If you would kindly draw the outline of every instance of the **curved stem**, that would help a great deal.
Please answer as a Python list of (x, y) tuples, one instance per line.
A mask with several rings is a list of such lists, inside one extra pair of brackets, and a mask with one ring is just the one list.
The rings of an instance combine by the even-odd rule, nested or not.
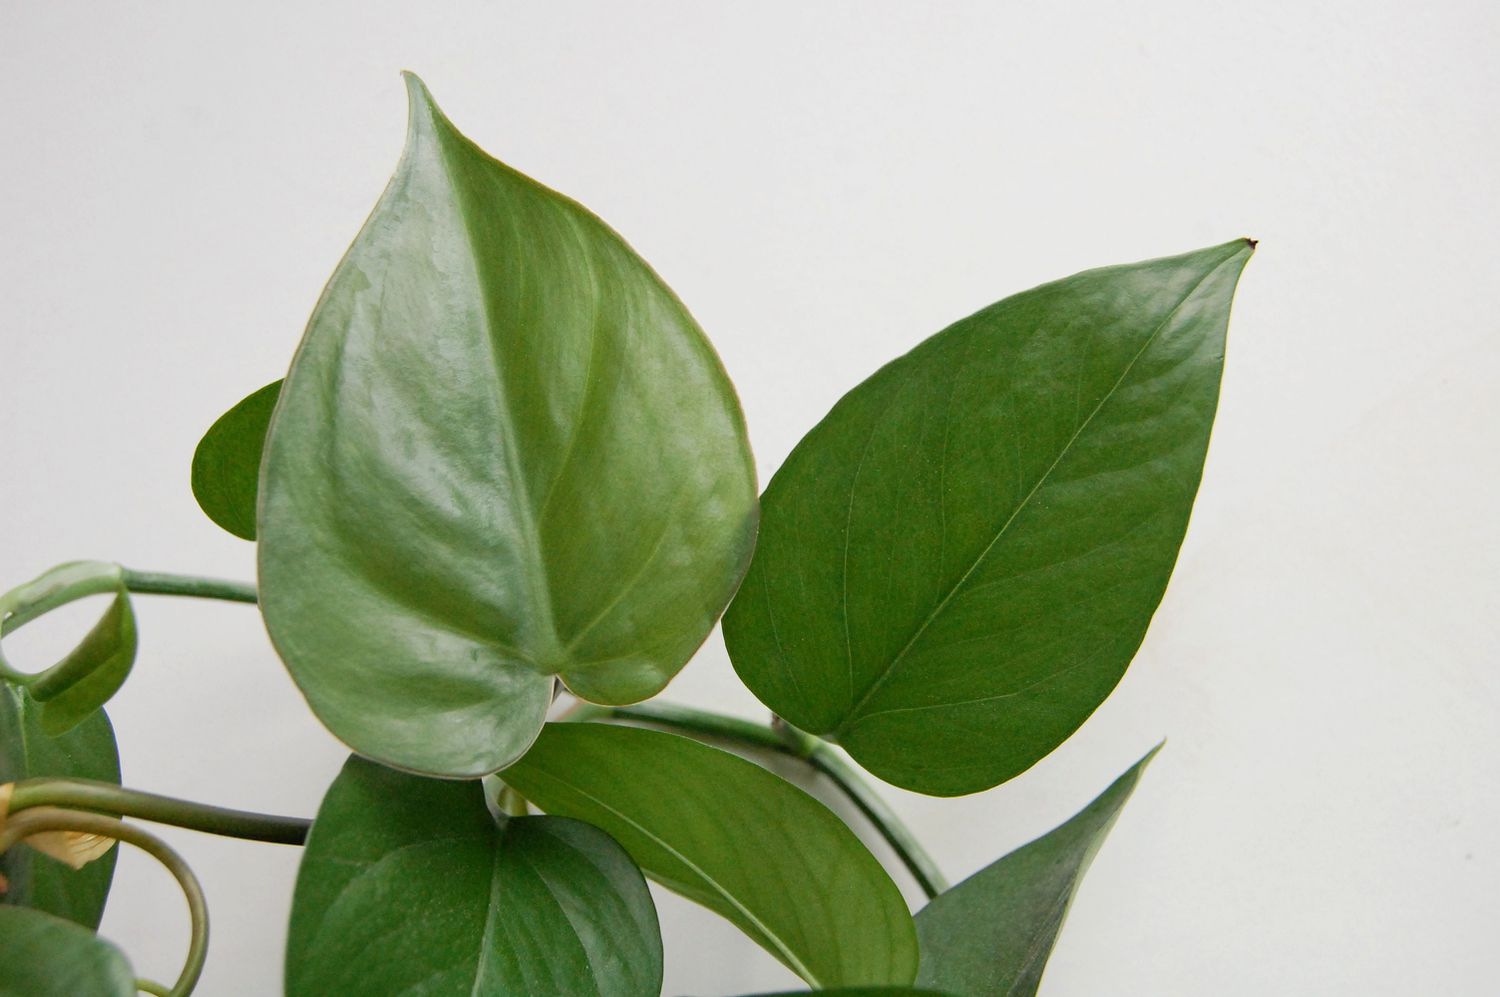
[(672, 704), (647, 703), (624, 707), (604, 707), (580, 702), (562, 718), (570, 721), (627, 720), (719, 739), (799, 759), (832, 782), (873, 825), (930, 899), (947, 890), (948, 884), (935, 862), (900, 819), (829, 743), (788, 726), (778, 729), (735, 718)]
[(124, 585), (130, 591), (143, 594), (159, 594), (223, 600), (254, 604), (258, 601), (254, 584), (227, 580), (167, 573), (135, 571), (127, 568), (123, 572)]
[(145, 851), (167, 868), (178, 882), (187, 902), (191, 926), (191, 939), (184, 967), (177, 981), (168, 993), (168, 997), (186, 997), (191, 994), (201, 975), (206, 957), (209, 931), (207, 906), (198, 879), (179, 855), (162, 841), (139, 828), (102, 815), (51, 808), (37, 808), (12, 817), (0, 833), (0, 854), (31, 835), (47, 831), (70, 831), (96, 835), (129, 843)]
[(36, 778), (15, 783), (9, 805), (10, 814), (37, 807), (60, 807), (92, 811), (117, 817), (130, 817), (218, 835), (265, 842), (298, 845), (304, 844), (311, 822), (305, 819), (228, 809), (125, 788), (111, 783), (80, 779)]
[(148, 979), (138, 977), (135, 981), (136, 989), (141, 992), (147, 993), (153, 997), (171, 997), (171, 992), (169, 988), (164, 985)]

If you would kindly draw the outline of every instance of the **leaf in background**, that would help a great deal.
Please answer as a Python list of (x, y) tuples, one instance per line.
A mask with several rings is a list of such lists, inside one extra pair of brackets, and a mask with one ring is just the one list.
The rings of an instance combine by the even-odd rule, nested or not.
[(918, 983), (965, 997), (1030, 997), (1034, 995), (1078, 885), (1158, 746), (1120, 777), (1080, 813), (1061, 826), (989, 866), (931, 901), (916, 917), (922, 955)]
[(405, 770), (449, 776), (477, 776), (497, 770), (521, 755), (541, 727), (557, 675), (584, 699), (609, 704), (631, 703), (658, 693), (703, 641), (742, 575), (753, 545), (756, 505), (754, 470), (736, 397), (715, 354), (685, 308), (621, 239), (587, 210), (493, 160), (455, 130), (414, 77), (408, 77), (412, 108), (407, 147), (395, 177), (323, 295), (287, 378), (267, 443), (259, 518), (261, 605), (273, 642), (320, 720), (357, 752)]
[[(113, 728), (104, 710), (98, 710), (67, 733), (54, 737), (42, 730), (38, 705), (23, 691), (0, 682), (0, 784), (42, 777), (87, 779), (118, 784), (121, 777)], [(118, 849), (112, 849), (77, 872), (26, 847), (16, 847), (0, 856), (0, 873), (9, 883), (8, 891), (0, 895), (0, 902), (41, 910), (78, 923), (92, 930), (97, 928), (108, 896)]]
[[(60, 661), (39, 674), (15, 680), (24, 685), (40, 708), (41, 727), (48, 735), (61, 735), (92, 715), (116, 693), (128, 677), (136, 657), (138, 642), (136, 622), (121, 566), (110, 562), (78, 561), (56, 566), (32, 581), (0, 595), (0, 635), (4, 635), (58, 607), (91, 595), (114, 594), (109, 606), (79, 644)], [(0, 653), (0, 667), (9, 672), (8, 664)]]
[(326, 795), (306, 845), (295, 889), (285, 970), (287, 995), (495, 995), (527, 994), (536, 997), (658, 997), (662, 982), (662, 949), (655, 909), (644, 879), (627, 854), (601, 830), (560, 817), (512, 817), (498, 824), (488, 811), (479, 782), (440, 781), (396, 772), (352, 757)]
[(545, 811), (590, 822), (619, 841), (648, 875), (666, 887), (722, 915), (813, 986), (908, 984), (915, 975), (917, 952), (911, 916), (891, 878), (859, 840), (830, 810), (801, 790), (752, 763), (721, 750), (673, 734), (602, 724), (550, 724), (523, 759), (503, 772), (504, 781)]
[(256, 507), (259, 470), (268, 427), (283, 383), (279, 380), (265, 386), (243, 399), (214, 422), (197, 446), (192, 460), (191, 479), (193, 493), (203, 511), (217, 525), (238, 537), (252, 541), (256, 540)]
[(766, 705), (797, 727), (833, 738), (873, 774), (904, 788), (945, 797), (987, 789), (1023, 771), (1067, 738), (1110, 693), (1137, 649), (1170, 576), (1199, 482), (1217, 399), (1231, 295), (1253, 244), (1239, 240), (1186, 255), (1088, 272), (1008, 298), (944, 330), (854, 388), (798, 446), (768, 486), (754, 563), (723, 622), (726, 642), (738, 674)]
[(134, 974), (126, 957), (117, 947), (73, 922), (35, 910), (0, 905), (0, 997), (134, 997), (137, 993)]

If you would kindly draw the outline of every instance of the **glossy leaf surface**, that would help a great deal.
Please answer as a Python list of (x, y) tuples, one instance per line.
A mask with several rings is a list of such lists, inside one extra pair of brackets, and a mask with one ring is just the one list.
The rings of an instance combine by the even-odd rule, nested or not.
[(196, 448), (192, 462), (191, 479), (193, 493), (200, 506), (212, 521), (235, 536), (252, 541), (256, 539), (256, 511), (259, 470), (266, 436), (282, 383), (279, 379), (244, 398), (213, 423)]
[(133, 997), (137, 993), (134, 974), (126, 957), (118, 948), (72, 921), (38, 911), (0, 905), (0, 997)]
[(935, 795), (957, 795), (989, 788), (1023, 771), (1067, 738), (1113, 689), (1137, 649), (1168, 581), (1198, 487), (1217, 399), (1231, 296), (1253, 244), (1240, 240), (1186, 255), (1088, 272), (1014, 296), (955, 324), (885, 367), (845, 396), (796, 448), (767, 488), (756, 558), (723, 623), (728, 648), (740, 676), (769, 708), (807, 732), (831, 736), (872, 773), (901, 787)]
[(891, 878), (852, 832), (831, 811), (803, 791), (745, 759), (677, 735), (604, 724), (550, 724), (523, 760), (505, 771), (501, 778), (546, 812), (582, 819), (609, 832), (654, 880), (729, 919), (811, 985), (909, 984), (915, 975), (917, 954), (911, 916)]
[[(119, 761), (113, 729), (105, 712), (100, 709), (69, 731), (54, 738), (42, 728), (40, 707), (25, 692), (0, 682), (0, 784), (44, 777), (86, 779), (116, 783), (120, 781)], [(98, 926), (110, 888), (118, 849), (114, 849), (77, 871), (21, 845), (0, 856), (0, 873), (8, 882), (8, 891), (0, 895), (2, 903), (38, 909), (93, 929)]]
[(487, 811), (480, 783), (443, 781), (403, 774), (353, 757), (325, 796), (307, 844), (295, 890), (286, 963), (286, 991), (291, 997), (335, 994), (388, 995), (420, 993), (428, 997), (524, 994), (545, 997), (658, 997), (662, 981), (662, 950), (655, 909), (640, 871), (610, 836), (586, 824), (558, 817), (514, 817), (498, 821)]
[(324, 293), (284, 385), (263, 461), (258, 529), (262, 607), (273, 642), (319, 718), (357, 752), (405, 770), (470, 777), (497, 770), (520, 755), (540, 729), (557, 675), (586, 700), (611, 704), (631, 703), (657, 693), (700, 645), (735, 588), (752, 549), (756, 506), (754, 474), (737, 400), (716, 356), (684, 307), (622, 240), (587, 210), (486, 156), (444, 118), (414, 78), (407, 150), (391, 184)]
[(1053, 831), (997, 861), (933, 900), (916, 917), (922, 952), (918, 983), (965, 997), (1030, 997), (1034, 995), (1079, 883), (1154, 753), (1155, 749), (1124, 774), (1082, 812)]

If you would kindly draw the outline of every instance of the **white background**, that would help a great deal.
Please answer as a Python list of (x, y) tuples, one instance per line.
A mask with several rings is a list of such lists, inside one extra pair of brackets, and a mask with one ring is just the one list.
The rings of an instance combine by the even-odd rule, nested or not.
[[(1500, 387), (1495, 233), (1500, 226), (1500, 9), (1491, 3), (555, 3), (4, 3), (0, 8), (0, 586), (17, 584), (63, 559), (105, 558), (141, 568), (251, 578), (252, 549), (202, 518), (188, 490), (188, 463), (199, 434), (229, 403), (281, 374), (318, 292), (394, 167), (405, 128), (400, 68), (418, 70), (457, 124), (498, 157), (585, 202), (621, 231), (682, 295), (716, 343), (742, 395), (763, 482), (840, 393), (929, 333), (995, 299), (1073, 271), (1254, 236), (1262, 240), (1236, 301), (1221, 409), (1200, 499), (1176, 575), (1144, 647), (1120, 689), (1070, 743), (1008, 786), (953, 802), (887, 792), (956, 880), (1069, 816), (1164, 734), (1170, 739), (1087, 878), (1044, 983), (1044, 995), (1486, 994), (1500, 968), (1500, 801), (1495, 396)], [(113, 706), (129, 785), (230, 805), (310, 816), (344, 754), (305, 709), (248, 606), (141, 597), (142, 658)], [(204, 994), (275, 993), (296, 850), (168, 833), (203, 875), (215, 928)], [(742, 993), (796, 982), (712, 915), (665, 897), (669, 993)], [(186, 942), (180, 899), (161, 870), (127, 852), (103, 928), (148, 975), (173, 979)], [(735, 679), (716, 635), (666, 698), (761, 716)], [(72, 633), (55, 621), (12, 645), (30, 666)]]

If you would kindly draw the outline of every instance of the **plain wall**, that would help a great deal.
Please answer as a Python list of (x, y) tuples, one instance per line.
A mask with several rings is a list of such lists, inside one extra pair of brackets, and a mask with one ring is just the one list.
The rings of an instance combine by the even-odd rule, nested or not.
[[(1500, 6), (1477, 2), (1120, 3), (98, 3), (0, 2), (0, 588), (71, 558), (115, 559), (133, 567), (251, 579), (253, 548), (209, 524), (189, 494), (188, 463), (199, 435), (231, 402), (282, 374), (316, 296), (394, 168), (405, 128), (400, 68), (418, 70), (456, 123), (492, 153), (590, 206), (625, 235), (681, 295), (708, 331), (740, 389), (763, 482), (843, 391), (941, 326), (1003, 296), (1085, 268), (1179, 252), (1248, 234), (1261, 240), (1236, 302), (1221, 408), (1202, 491), (1174, 580), (1139, 657), (1117, 692), (1069, 743), (1010, 785), (953, 802), (885, 792), (957, 880), (1071, 815), (1163, 735), (1170, 739), (1087, 877), (1043, 985), (1044, 995), (1484, 994), (1500, 971), (1499, 800), (1496, 393), (1500, 383), (1494, 234), (1500, 226)], [(134, 676), (112, 705), (128, 785), (243, 808), (311, 815), (345, 752), (311, 717), (247, 606), (140, 597), (142, 651)], [(276, 993), (297, 850), (167, 831), (204, 878), (215, 921), (205, 995)], [(793, 987), (791, 976), (712, 915), (663, 895), (669, 993), (724, 994)], [(185, 918), (174, 886), (148, 859), (126, 852), (103, 928), (149, 976), (173, 979), (185, 949)], [(664, 698), (763, 717), (713, 637)], [(15, 637), (16, 657), (34, 664), (74, 632), (58, 622)]]

